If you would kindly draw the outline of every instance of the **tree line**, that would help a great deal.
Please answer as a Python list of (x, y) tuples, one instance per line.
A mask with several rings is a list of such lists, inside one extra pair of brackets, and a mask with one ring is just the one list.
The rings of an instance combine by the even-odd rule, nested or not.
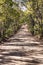
[(22, 11), (20, 9), (18, 5), (20, 5), (18, 3), (14, 2), (11, 0), (1, 0), (0, 3), (0, 41), (5, 40), (6, 40), (15, 33), (17, 32), (17, 31), (21, 26), (23, 22), (23, 16), (24, 16)]
[(23, 0), (22, 5), (24, 5), (27, 9), (27, 10), (23, 12), (20, 8), (19, 5), (19, 3), (15, 2), (12, 1), (14, 0), (0, 0), (0, 41), (8, 39), (9, 37), (15, 34), (24, 22), (26, 22), (28, 25), (28, 29), (31, 33), (32, 35), (36, 35), (40, 37), (41, 39), (43, 36), (43, 0)]
[[(40, 37), (38, 38), (42, 38), (43, 36), (43, 0), (30, 0), (26, 2), (25, 3), (26, 8), (27, 6), (27, 11), (26, 18), (27, 16), (26, 20), (27, 18), (28, 28), (29, 28), (31, 33), (33, 34), (31, 35), (36, 35)], [(25, 1), (26, 0), (24, 0), (24, 1)]]

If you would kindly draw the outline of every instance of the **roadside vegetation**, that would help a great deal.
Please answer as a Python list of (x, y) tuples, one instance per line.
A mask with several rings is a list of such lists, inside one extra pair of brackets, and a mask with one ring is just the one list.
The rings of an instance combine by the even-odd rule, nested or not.
[(25, 11), (26, 15), (26, 19), (28, 26), (29, 29), (32, 34), (32, 35), (36, 35), (40, 38), (42, 38), (43, 36), (43, 0), (30, 0), (26, 2), (25, 0), (24, 0), (26, 4), (25, 5), (27, 9), (26, 13)]
[(24, 6), (28, 9), (24, 12), (19, 8), (19, 3), (15, 2), (14, 2), (11, 0), (0, 0), (0, 41), (8, 39), (9, 37), (15, 34), (18, 30), (18, 28), (19, 30), (21, 26), (25, 21), (28, 25), (28, 30), (33, 34), (31, 35), (36, 35), (40, 38), (42, 38), (43, 36), (43, 0), (32, 0), (26, 1), (24, 0), (24, 4), (25, 2)]

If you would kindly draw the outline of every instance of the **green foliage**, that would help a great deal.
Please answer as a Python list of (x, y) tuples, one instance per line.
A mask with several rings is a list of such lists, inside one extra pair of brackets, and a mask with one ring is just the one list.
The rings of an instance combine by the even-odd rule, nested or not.
[(4, 39), (9, 38), (9, 36), (13, 35), (16, 31), (17, 33), (17, 31), (20, 27), (22, 25), (22, 21), (21, 16), (22, 18), (21, 14), (22, 16), (22, 11), (19, 9), (18, 4), (17, 4), (13, 2), (11, 1), (13, 0), (1, 0), (0, 3), (0, 42), (2, 40), (6, 40)]
[(9, 38), (9, 36), (13, 35), (16, 31), (17, 33), (17, 31), (21, 26), (23, 22), (27, 22), (28, 24), (28, 28), (32, 34), (33, 35), (40, 35), (41, 38), (43, 35), (43, 0), (28, 0), (30, 1), (26, 0), (28, 1), (25, 0), (23, 1), (24, 5), (27, 9), (25, 12), (22, 12), (19, 7), (19, 3), (14, 2), (11, 0), (0, 0), (0, 41), (5, 39), (8, 38)]
[[(29, 18), (29, 20), (28, 20), (28, 26), (29, 26), (29, 28), (31, 30), (32, 33), (34, 31), (34, 35), (40, 35), (41, 38), (43, 36), (43, 0), (31, 0), (29, 1), (30, 4), (27, 4), (30, 8), (27, 7), (28, 8), (28, 11), (30, 11), (30, 12), (28, 12), (28, 14), (27, 14), (27, 18)], [(34, 21), (34, 22), (33, 21)], [(32, 24), (31, 24), (32, 23)], [(34, 25), (33, 24), (34, 24)], [(33, 34), (33, 33), (32, 34)]]

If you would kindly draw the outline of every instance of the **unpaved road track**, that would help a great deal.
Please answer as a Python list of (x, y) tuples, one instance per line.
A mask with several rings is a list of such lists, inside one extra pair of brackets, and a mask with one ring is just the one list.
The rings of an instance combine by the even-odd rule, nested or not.
[(9, 42), (5, 42), (4, 44), (0, 45), (0, 65), (43, 65), (43, 41), (42, 43), (37, 41), (36, 40), (30, 33), (28, 33), (27, 25), (23, 25), (16, 35), (15, 35), (9, 39)]

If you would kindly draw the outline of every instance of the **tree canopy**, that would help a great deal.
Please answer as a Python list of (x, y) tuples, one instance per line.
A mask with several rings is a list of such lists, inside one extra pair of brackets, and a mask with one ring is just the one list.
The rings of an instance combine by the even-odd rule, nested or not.
[[(22, 1), (18, 0), (19, 1), (15, 0), (0, 0), (0, 41), (7, 38), (12, 35), (16, 32), (17, 32), (17, 31), (25, 21), (28, 25), (28, 28), (32, 34), (33, 35), (39, 35), (41, 38), (43, 35), (43, 0), (20, 0)], [(21, 7), (25, 6), (26, 10), (23, 11), (21, 8), (23, 8)]]

